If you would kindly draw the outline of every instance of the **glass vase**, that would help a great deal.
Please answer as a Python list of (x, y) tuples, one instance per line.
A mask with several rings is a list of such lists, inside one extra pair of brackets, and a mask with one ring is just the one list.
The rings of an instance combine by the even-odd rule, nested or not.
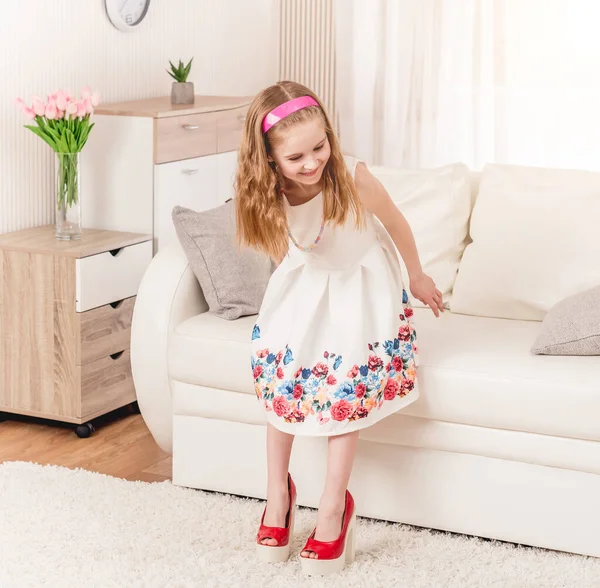
[(80, 162), (79, 153), (56, 153), (57, 158), (56, 165), (56, 238), (62, 240), (72, 240), (81, 238), (82, 230), (81, 226), (80, 183)]

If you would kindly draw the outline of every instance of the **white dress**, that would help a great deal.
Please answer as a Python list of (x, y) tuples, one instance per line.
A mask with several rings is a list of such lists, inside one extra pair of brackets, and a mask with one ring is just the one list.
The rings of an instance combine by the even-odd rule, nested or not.
[[(269, 421), (279, 430), (292, 434), (316, 436), (345, 434), (368, 426), (414, 402), (418, 395), (416, 380), (416, 333), (410, 319), (413, 313), (403, 286), (399, 261), (393, 242), (379, 221), (370, 212), (365, 211), (367, 227), (361, 231), (356, 229), (352, 214), (343, 227), (326, 226), (320, 242), (309, 253), (299, 249), (290, 241), (289, 253), (271, 276), (252, 335), (252, 365), (256, 394), (264, 406)], [(285, 199), (290, 231), (298, 243), (306, 247), (317, 238), (322, 220), (322, 193), (305, 203), (292, 207)], [(357, 160), (346, 158), (354, 178)]]

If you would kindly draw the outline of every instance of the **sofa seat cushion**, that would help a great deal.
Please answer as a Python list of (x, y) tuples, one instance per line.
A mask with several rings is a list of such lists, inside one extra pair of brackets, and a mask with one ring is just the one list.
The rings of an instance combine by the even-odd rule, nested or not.
[(429, 309), (415, 309), (415, 321), (419, 343), (420, 365), (418, 375), (420, 383), (421, 397), (405, 410), (405, 414), (438, 420), (581, 439), (600, 440), (600, 422), (597, 417), (600, 412), (600, 358), (591, 356), (584, 357), (548, 356), (534, 355), (530, 350), (540, 331), (541, 323), (537, 322), (469, 316), (446, 312), (437, 320)]
[[(420, 398), (404, 410), (402, 414), (440, 421), (590, 440), (600, 441), (600, 358), (592, 356), (582, 357), (544, 356), (531, 354), (530, 348), (541, 328), (538, 322), (486, 318), (455, 314), (447, 311), (437, 320), (429, 309), (415, 309), (415, 321), (419, 342), (420, 367), (419, 374)], [(169, 348), (169, 369), (171, 379), (211, 388), (254, 394), (250, 369), (250, 336), (256, 317), (245, 317), (236, 321), (227, 321), (207, 313), (186, 320), (172, 333)]]
[(170, 335), (168, 349), (168, 361), (170, 377), (183, 382), (245, 393), (254, 394), (253, 378), (251, 368), (251, 333), (256, 320), (256, 314), (229, 321), (208, 312), (193, 317), (182, 322)]

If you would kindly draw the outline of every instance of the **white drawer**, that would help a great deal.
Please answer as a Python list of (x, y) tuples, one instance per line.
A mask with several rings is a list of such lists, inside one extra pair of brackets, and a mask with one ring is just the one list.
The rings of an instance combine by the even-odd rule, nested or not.
[(218, 204), (222, 204), (234, 197), (235, 191), (234, 186), (238, 164), (238, 154), (237, 150), (217, 155), (217, 192)]
[(213, 155), (181, 161), (155, 165), (154, 221), (155, 252), (178, 240), (172, 219), (172, 211), (175, 206), (180, 206), (197, 211), (206, 211), (221, 204), (217, 192), (218, 156)]
[(76, 260), (76, 312), (82, 312), (136, 295), (143, 276), (152, 258), (152, 240), (121, 248), (112, 252), (107, 252), (82, 258)]

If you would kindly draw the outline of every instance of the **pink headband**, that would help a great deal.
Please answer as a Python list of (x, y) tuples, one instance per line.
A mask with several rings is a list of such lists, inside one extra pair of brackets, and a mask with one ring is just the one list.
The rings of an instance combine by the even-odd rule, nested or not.
[(262, 122), (262, 131), (265, 133), (278, 122), (289, 115), (301, 109), (311, 106), (319, 106), (318, 102), (310, 96), (301, 96), (283, 103), (274, 109), (265, 116)]

